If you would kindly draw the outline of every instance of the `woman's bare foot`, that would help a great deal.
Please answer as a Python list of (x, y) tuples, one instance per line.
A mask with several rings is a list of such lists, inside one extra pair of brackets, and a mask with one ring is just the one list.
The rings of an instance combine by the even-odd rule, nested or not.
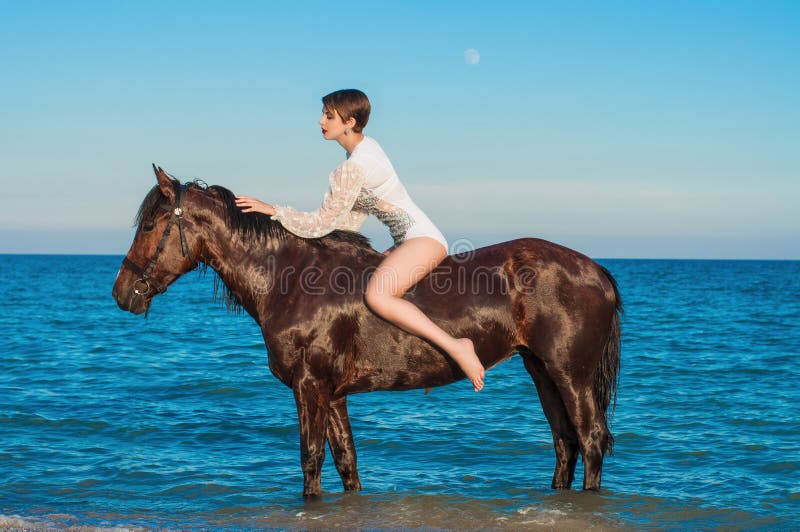
[(471, 381), (476, 392), (480, 391), (483, 388), (485, 371), (475, 351), (473, 343), (469, 338), (460, 338), (455, 340), (454, 346), (447, 352), (459, 365), (462, 370)]

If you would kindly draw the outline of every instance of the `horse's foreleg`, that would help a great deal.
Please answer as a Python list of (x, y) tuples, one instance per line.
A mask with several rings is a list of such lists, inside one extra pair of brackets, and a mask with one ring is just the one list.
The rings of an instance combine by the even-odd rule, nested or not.
[(551, 486), (555, 489), (569, 489), (573, 480), (578, 454), (578, 444), (576, 432), (569, 418), (557, 388), (546, 372), (544, 365), (530, 352), (522, 355), (525, 367), (533, 379), (539, 396), (543, 411), (550, 425), (551, 429), (556, 457), (556, 465)]
[(345, 491), (357, 491), (362, 489), (358, 473), (356, 453), (347, 408), (346, 397), (330, 402), (327, 430), (327, 438), (334, 461), (341, 478)]
[(296, 378), (293, 387), (298, 413), (300, 432), (301, 464), (304, 476), (304, 496), (313, 496), (321, 494), (321, 473), (325, 452), (324, 445), (330, 407), (330, 391), (325, 382), (319, 380), (306, 372)]

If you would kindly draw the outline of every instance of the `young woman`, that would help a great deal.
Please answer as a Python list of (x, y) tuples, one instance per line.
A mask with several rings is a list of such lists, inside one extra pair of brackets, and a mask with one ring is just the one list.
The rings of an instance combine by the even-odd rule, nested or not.
[(402, 298), (403, 294), (439, 264), (448, 254), (447, 242), (439, 230), (411, 199), (388, 158), (376, 141), (362, 133), (368, 121), (371, 108), (369, 100), (363, 92), (353, 89), (332, 92), (322, 98), (323, 110), (319, 123), (325, 140), (335, 140), (347, 151), (347, 159), (329, 176), (330, 188), (319, 208), (312, 212), (299, 212), (287, 206), (272, 205), (248, 196), (237, 196), (236, 202), (243, 212), (259, 212), (270, 216), (296, 235), (307, 238), (321, 237), (336, 229), (358, 230), (370, 212), (388, 226), (395, 243), (369, 280), (365, 293), (365, 302), (372, 311), (410, 333), (420, 336), (440, 346), (456, 361), (478, 391), (483, 387), (484, 369), (475, 352), (472, 341), (467, 338), (455, 338), (436, 325), (414, 304)]

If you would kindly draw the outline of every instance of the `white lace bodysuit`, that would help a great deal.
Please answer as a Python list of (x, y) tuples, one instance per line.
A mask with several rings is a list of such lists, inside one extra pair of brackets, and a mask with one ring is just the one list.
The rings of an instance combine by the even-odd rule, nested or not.
[(378, 143), (370, 137), (364, 136), (363, 140), (354, 148), (348, 159), (339, 165), (329, 178), (330, 188), (319, 208), (311, 212), (300, 212), (288, 206), (274, 206), (276, 212), (271, 218), (279, 221), (287, 230), (301, 237), (314, 238), (323, 236), (336, 229), (358, 230), (369, 214), (373, 214), (388, 227), (396, 245), (407, 239), (422, 236), (427, 236), (435, 239), (448, 249), (447, 241), (439, 230), (416, 204), (411, 199), (388, 158)]

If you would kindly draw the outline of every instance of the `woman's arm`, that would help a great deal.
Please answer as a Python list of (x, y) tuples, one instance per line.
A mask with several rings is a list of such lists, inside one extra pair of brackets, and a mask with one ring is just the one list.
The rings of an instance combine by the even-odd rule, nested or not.
[(355, 222), (359, 221), (363, 222), (363, 217), (352, 218), (350, 214), (356, 199), (365, 180), (365, 176), (361, 167), (349, 160), (342, 163), (329, 177), (330, 187), (324, 198), (320, 207), (314, 211), (308, 212), (298, 211), (288, 206), (270, 205), (256, 200), (252, 203), (252, 198), (245, 198), (241, 205), (249, 206), (252, 211), (268, 214), (272, 211), (272, 218), (279, 221), (287, 230), (301, 237), (308, 238), (316, 238), (326, 235), (338, 227), (344, 226), (349, 228)]
[(275, 214), (275, 210), (273, 206), (269, 204), (248, 196), (235, 196), (235, 204), (244, 212), (259, 212), (271, 216)]
[(358, 231), (368, 216), (368, 212), (361, 210), (351, 210), (345, 218), (344, 216), (342, 223), (339, 228), (341, 228), (353, 231)]

